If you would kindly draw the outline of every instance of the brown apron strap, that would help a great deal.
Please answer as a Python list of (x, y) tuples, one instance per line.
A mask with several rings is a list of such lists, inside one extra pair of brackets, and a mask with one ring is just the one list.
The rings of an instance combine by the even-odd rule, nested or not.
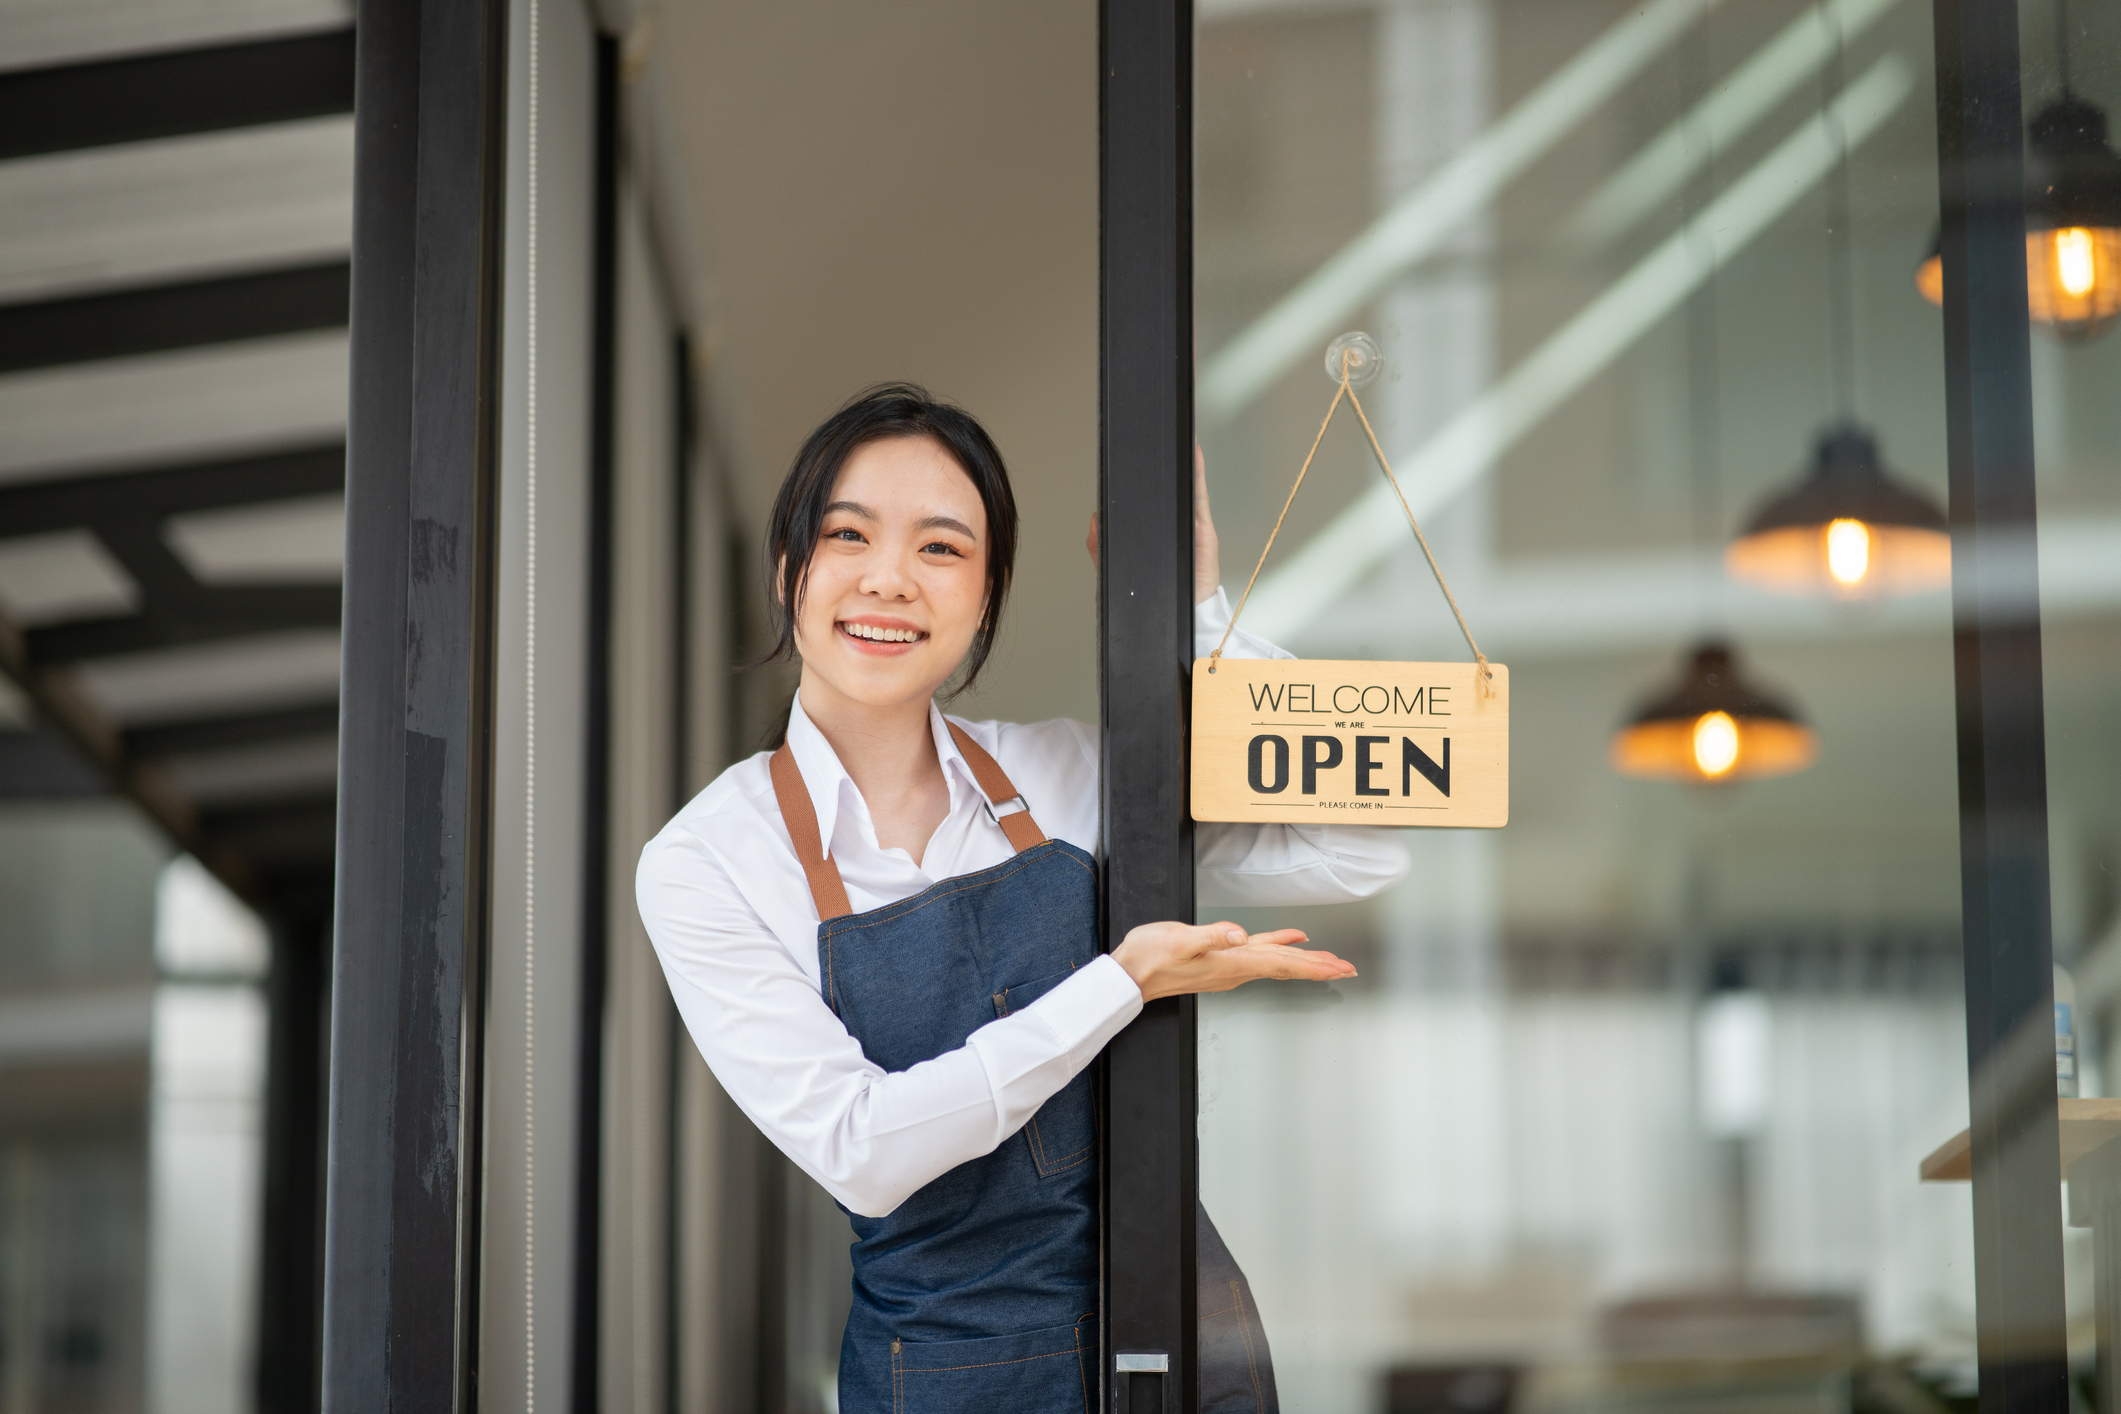
[[(783, 743), (770, 758), (770, 772), (776, 798), (822, 922), (853, 913), (837, 864), (823, 852), (815, 809), (789, 746)], [(953, 738), (990, 805), (996, 807), (1023, 798), (996, 761), (955, 723), (947, 723)], [(1027, 801), (1025, 810), (995, 817), (1017, 853), (1046, 842), (1046, 837), (1031, 816)]]
[(1021, 852), (1043, 843), (1047, 839), (1031, 815), (1027, 800), (1024, 810), (1006, 815), (999, 815), (999, 807), (1013, 800), (1023, 799), (1020, 793), (990, 754), (980, 747), (966, 731), (946, 719), (952, 737), (971, 769), (978, 784), (996, 811), (997, 820), (1015, 850)]
[(810, 889), (821, 922), (853, 913), (836, 863), (826, 856), (821, 844), (816, 812), (790, 748), (784, 743), (771, 757), (770, 768), (776, 799)]

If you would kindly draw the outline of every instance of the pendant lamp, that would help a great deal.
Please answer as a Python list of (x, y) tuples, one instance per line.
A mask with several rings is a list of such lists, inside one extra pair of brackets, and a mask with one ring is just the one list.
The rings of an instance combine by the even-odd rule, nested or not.
[(1732, 577), (1770, 591), (1789, 594), (1828, 594), (1844, 600), (1913, 593), (1944, 587), (1950, 583), (1950, 543), (1945, 516), (1924, 494), (1886, 475), (1876, 440), (1855, 422), (1854, 264), (1848, 151), (1840, 147), (1837, 180), (1828, 189), (1832, 249), (1829, 265), (1832, 358), (1837, 420), (1816, 439), (1811, 469), (1796, 487), (1767, 502), (1725, 551), (1725, 566)]
[(1712, 640), (1695, 648), (1680, 683), (1644, 704), (1611, 740), (1611, 762), (1618, 772), (1636, 777), (1719, 783), (1789, 774), (1812, 765), (1817, 755), (1817, 735), (1784, 704), (1741, 678), (1729, 644)]
[[(2066, 341), (2081, 342), (2103, 334), (2121, 315), (2121, 160), (2109, 143), (2107, 115), (2102, 109), (2073, 95), (2070, 86), (2066, 12), (2058, 0), (2056, 45), (2063, 92), (2062, 100), (2042, 110), (2030, 124), (2025, 218), (2029, 317)], [(1941, 230), (1917, 272), (1916, 287), (1931, 303), (1943, 304)]]
[[(1647, 778), (1713, 783), (1784, 774), (1809, 766), (1817, 755), (1816, 736), (1786, 705), (1741, 679), (1730, 644), (1713, 636), (1692, 651), (1679, 682), (1641, 706), (1612, 737), (1609, 749), (1612, 766), (1623, 774)], [(1719, 383), (1716, 368), (1714, 271), (1704, 290), (1689, 304), (1687, 373), (1696, 442), (1694, 486), (1697, 534), (1715, 535), (1721, 515), (1715, 510), (1718, 460), (1715, 427)]]
[(1774, 592), (1794, 594), (1828, 593), (1843, 599), (1923, 592), (1948, 586), (1951, 572), (1950, 541), (1945, 516), (1926, 496), (1889, 476), (1882, 465), (1876, 440), (1862, 429), (1845, 423), (1818, 436), (1811, 470), (1796, 487), (1766, 503), (1726, 551), (1724, 564), (1734, 578)]

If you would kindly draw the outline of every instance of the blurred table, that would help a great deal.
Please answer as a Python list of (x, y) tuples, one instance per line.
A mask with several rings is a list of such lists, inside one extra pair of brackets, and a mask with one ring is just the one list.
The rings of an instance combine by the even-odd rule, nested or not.
[[(2097, 1414), (2121, 1414), (2121, 1366), (2115, 1357), (2121, 1345), (2121, 1245), (2121, 1099), (2084, 1099), (2058, 1098), (2061, 1170), (2068, 1183), (2068, 1225), (2093, 1231), (2097, 1353)], [(1919, 1173), (1923, 1182), (1969, 1181), (1971, 1176), (1970, 1134), (1963, 1130), (1922, 1160)]]
[[(2064, 1098), (2058, 1100), (2061, 1136), (2061, 1165), (2066, 1176), (2072, 1163), (2104, 1144), (2121, 1137), (2121, 1099), (2084, 1099)], [(1970, 1131), (1962, 1130), (1920, 1161), (1920, 1179), (1925, 1182), (1969, 1181), (1971, 1177)]]

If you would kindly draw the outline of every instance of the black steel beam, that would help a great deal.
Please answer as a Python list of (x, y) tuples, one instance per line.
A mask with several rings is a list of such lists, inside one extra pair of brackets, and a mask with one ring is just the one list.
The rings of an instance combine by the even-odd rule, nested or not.
[(269, 980), (263, 1187), (263, 1240), (259, 1254), (260, 1316), (256, 1407), (279, 1414), (313, 1414), (320, 1398), (318, 1357), (322, 1320), (317, 1288), (323, 1260), (321, 1232), (325, 1092), (324, 1055), (330, 912), (328, 891), (319, 912), (275, 921)]
[[(258, 590), (250, 587), (210, 589), (200, 583), (164, 537), (161, 526), (152, 519), (124, 517), (101, 521), (93, 528), (97, 539), (127, 573), (141, 592), (143, 617), (159, 620), (192, 620), (245, 623), (268, 606)], [(336, 586), (330, 586), (334, 608), (337, 600)], [(264, 593), (278, 597), (273, 589)]]
[(291, 868), (306, 862), (327, 862), (333, 857), (336, 820), (334, 793), (328, 789), (274, 799), (199, 811), (199, 831), (209, 845), (230, 851), (249, 859), (260, 873)]
[(353, 111), (355, 40), (351, 28), (328, 32), (150, 54), (0, 74), (0, 159), (345, 113)]
[(0, 673), (20, 687), (30, 700), (40, 724), (61, 736), (118, 791), (133, 800), (179, 849), (192, 852), (239, 897), (251, 898), (253, 880), (237, 862), (205, 848), (199, 840), (194, 810), (173, 789), (165, 772), (153, 765), (131, 761), (124, 753), (118, 731), (85, 691), (76, 674), (63, 669), (33, 667), (24, 633), (0, 612)]
[(338, 704), (335, 698), (258, 712), (178, 720), (127, 729), (122, 734), (124, 751), (134, 760), (156, 760), (184, 754), (336, 733), (338, 722)]
[(85, 527), (117, 518), (156, 520), (184, 513), (333, 492), (344, 488), (345, 444), (333, 443), (241, 457), (99, 473), (89, 472), (49, 480), (0, 486), (0, 523), (11, 537)]
[(504, 154), (505, 5), (496, 0), (364, 0), (359, 35), (347, 496), (347, 548), (326, 1236), (323, 1408), (333, 1414), (477, 1409), (478, 1259), (484, 987), (489, 901), (497, 382)]
[(158, 521), (144, 517), (97, 521), (93, 531), (141, 590), (142, 608), (138, 614), (71, 622), (34, 630), (25, 635), (31, 666), (40, 668), (66, 665), (92, 659), (269, 632), (309, 628), (336, 628), (340, 623), (341, 593), (338, 585), (307, 582), (203, 586), (167, 544)]
[(2044, 719), (2023, 180), (2023, 122), (2017, 0), (1934, 0), (1962, 883), (1980, 1406), (1983, 1414), (2064, 1414), (2071, 1406), (2065, 1323), (2053, 1018)]
[(51, 732), (21, 729), (0, 729), (0, 799), (42, 799), (108, 795), (111, 784), (62, 739)]
[[(1101, 270), (1100, 623), (1104, 932), (1108, 949), (1143, 922), (1194, 918), (1193, 833), (1188, 801), (1188, 684), (1193, 645), (1191, 462), (1193, 445), (1191, 149), (1193, 15), (1190, 0), (1101, 0)], [(1131, 1385), (1158, 1384), (1151, 1407), (1123, 1387), (1098, 1407), (1190, 1413), (1198, 1408), (1195, 1214), (1197, 1089), (1195, 1002), (1188, 997), (1153, 1001), (1106, 1051), (1102, 1171), (1104, 1379), (1110, 1389), (1116, 1354), (1165, 1355), (1169, 1376), (1124, 1375)]]
[(334, 585), (293, 584), (287, 585), (200, 588), (179, 615), (162, 604), (149, 614), (65, 623), (25, 632), (30, 663), (38, 669), (165, 648), (212, 643), (269, 632), (340, 627), (341, 591)]
[(137, 287), (41, 301), (0, 305), (0, 373), (145, 354), (346, 326), (350, 267), (344, 259), (327, 262), (178, 283)]

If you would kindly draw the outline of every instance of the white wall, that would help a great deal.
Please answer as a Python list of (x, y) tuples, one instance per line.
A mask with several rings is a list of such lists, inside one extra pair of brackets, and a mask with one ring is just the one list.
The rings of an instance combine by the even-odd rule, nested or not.
[(844, 4), (839, 0), (702, 0), (657, 11), (655, 39), (700, 240), (685, 258), (718, 272), (702, 338), (729, 395), (722, 402), (751, 577), (769, 502), (803, 437), (843, 400), (869, 382), (911, 378), (966, 406), (992, 431), (1010, 467), (1024, 529), (1005, 629), (978, 695), (959, 699), (958, 713), (1027, 721), (1063, 715), (1096, 721), (1095, 576), (1083, 544), (1097, 489), (1097, 23), (1095, 6), (952, 0), (909, 6)]

